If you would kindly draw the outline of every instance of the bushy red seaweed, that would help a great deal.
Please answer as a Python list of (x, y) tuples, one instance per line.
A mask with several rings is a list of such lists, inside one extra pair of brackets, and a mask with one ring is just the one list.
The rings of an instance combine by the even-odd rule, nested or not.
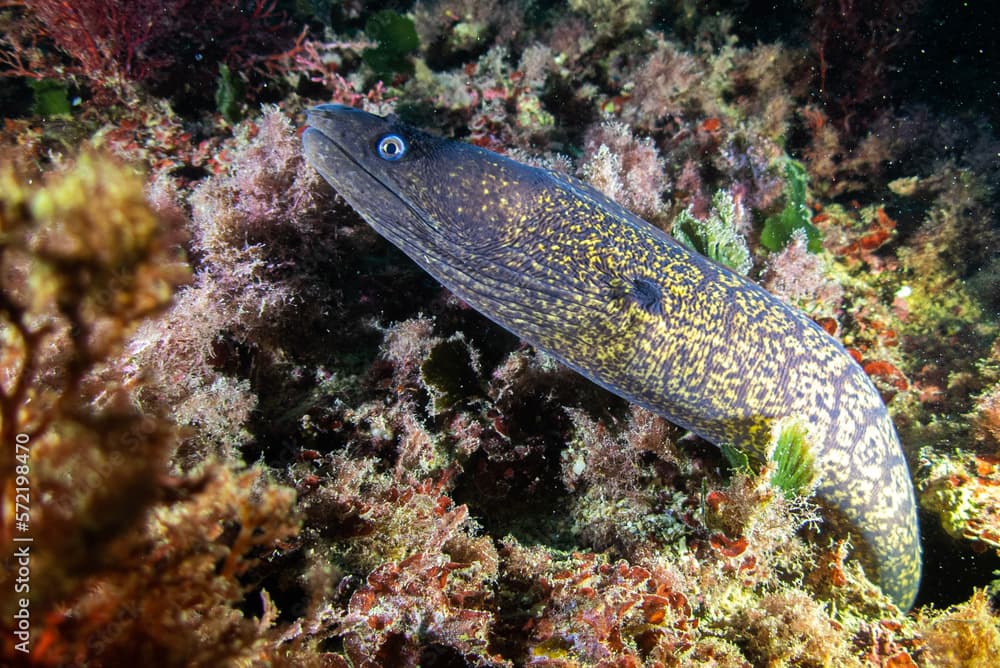
[[(267, 56), (289, 47), (289, 26), (276, 8), (276, 0), (208, 0), (204, 2), (180, 0), (27, 0), (7, 4), (15, 14), (7, 36), (0, 38), (1, 76), (62, 79), (71, 76), (81, 77), (95, 86), (95, 94), (113, 99), (128, 95), (129, 86), (136, 83), (161, 83), (176, 75), (178, 68), (206, 71), (210, 83), (217, 75), (220, 61), (234, 70), (252, 67)], [(69, 59), (63, 62), (51, 52), (52, 46)]]

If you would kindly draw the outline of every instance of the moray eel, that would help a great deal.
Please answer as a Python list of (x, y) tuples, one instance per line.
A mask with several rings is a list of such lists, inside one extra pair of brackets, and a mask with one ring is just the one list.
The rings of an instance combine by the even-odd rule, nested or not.
[(807, 317), (747, 280), (678, 244), (668, 235), (577, 180), (547, 170), (531, 167), (474, 146), (429, 135), (391, 116), (384, 118), (336, 104), (312, 108), (302, 140), (306, 159), (367, 222), (455, 294), (495, 322), (610, 391), (663, 416), (716, 444), (725, 443), (764, 456), (774, 420), (792, 416), (808, 426), (818, 482), (815, 492), (837, 530), (848, 531), (867, 571), (900, 608), (910, 609), (919, 586), (921, 558), (914, 493), (906, 461), (883, 402), (868, 377), (837, 342)]

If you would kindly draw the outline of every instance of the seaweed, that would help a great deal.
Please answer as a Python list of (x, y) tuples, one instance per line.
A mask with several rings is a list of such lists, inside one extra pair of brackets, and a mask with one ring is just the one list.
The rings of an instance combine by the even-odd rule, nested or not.
[(814, 459), (809, 442), (808, 431), (801, 423), (794, 421), (787, 421), (776, 426), (769, 456), (769, 464), (772, 468), (770, 483), (788, 498), (804, 495), (808, 493), (815, 479)]
[(365, 34), (378, 44), (374, 47), (366, 48), (362, 53), (363, 60), (374, 72), (377, 77), (386, 78), (396, 73), (409, 73), (413, 71), (413, 63), (408, 59), (408, 55), (419, 47), (419, 40), (413, 20), (390, 9), (385, 9), (371, 16), (365, 24)]
[(51, 79), (30, 80), (28, 84), (31, 89), (33, 97), (32, 112), (37, 115), (47, 117), (69, 115), (71, 110), (68, 86), (64, 83)]
[(245, 110), (243, 101), (246, 90), (246, 84), (239, 77), (235, 75), (225, 63), (220, 63), (215, 96), (216, 107), (225, 120), (230, 123), (236, 123), (243, 117)]
[(696, 218), (690, 206), (675, 218), (671, 232), (676, 240), (688, 247), (742, 275), (746, 275), (754, 265), (745, 239), (739, 234), (740, 220), (747, 215), (731, 192), (719, 190), (713, 197), (711, 210), (705, 219)]
[(821, 247), (821, 236), (819, 231), (811, 222), (811, 215), (806, 200), (806, 192), (808, 177), (805, 167), (799, 162), (790, 159), (785, 162), (785, 205), (781, 212), (767, 217), (764, 222), (760, 238), (761, 245), (772, 251), (779, 251), (788, 245), (795, 230), (804, 230), (807, 238), (807, 247), (810, 252), (817, 253)]

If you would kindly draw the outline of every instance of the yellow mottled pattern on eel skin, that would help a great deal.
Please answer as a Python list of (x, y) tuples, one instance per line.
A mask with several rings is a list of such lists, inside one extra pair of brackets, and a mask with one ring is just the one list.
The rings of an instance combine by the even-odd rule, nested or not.
[(580, 182), (546, 170), (530, 167), (476, 147), (428, 135), (398, 121), (335, 105), (313, 108), (303, 140), (306, 158), (370, 224), (437, 279), (480, 312), (607, 389), (660, 414), (715, 443), (725, 442), (763, 455), (774, 421), (792, 416), (809, 426), (819, 481), (816, 492), (836, 524), (853, 535), (868, 571), (901, 608), (911, 607), (920, 581), (921, 557), (914, 495), (908, 469), (894, 428), (874, 386), (838, 342), (803, 315), (745, 279), (688, 250), (657, 229)]

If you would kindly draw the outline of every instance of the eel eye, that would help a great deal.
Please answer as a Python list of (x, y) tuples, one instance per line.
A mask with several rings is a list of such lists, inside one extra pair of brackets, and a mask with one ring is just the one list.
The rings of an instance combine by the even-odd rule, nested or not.
[(377, 147), (379, 156), (385, 160), (390, 161), (396, 161), (402, 158), (406, 151), (407, 147), (403, 138), (395, 134), (389, 134), (382, 137), (379, 141)]

